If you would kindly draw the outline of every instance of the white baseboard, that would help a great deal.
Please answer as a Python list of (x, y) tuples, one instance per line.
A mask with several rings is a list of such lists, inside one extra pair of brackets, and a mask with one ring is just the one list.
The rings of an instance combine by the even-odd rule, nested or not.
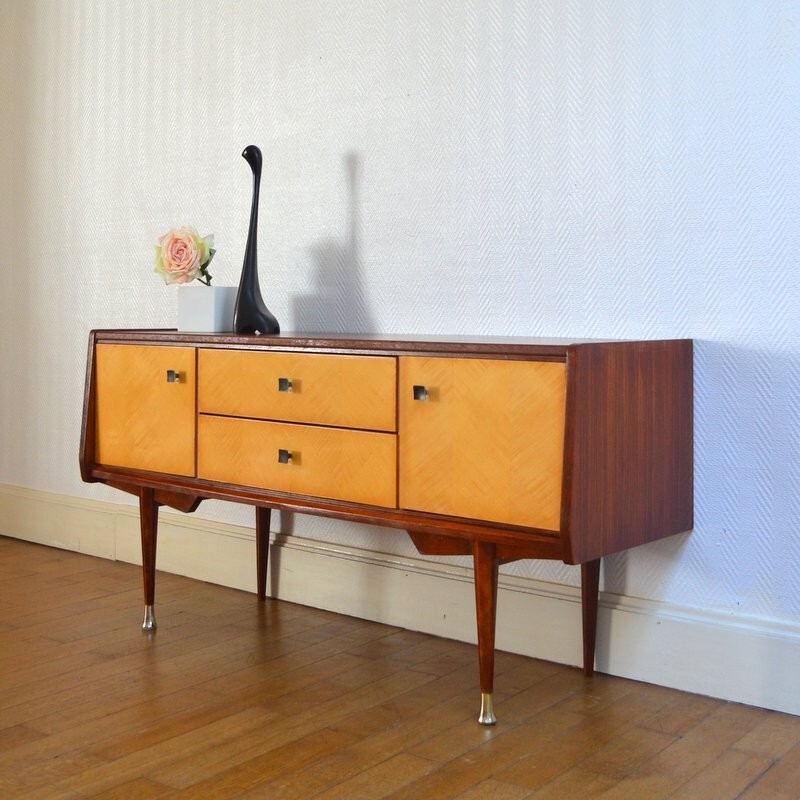
[[(724, 617), (703, 611), (603, 593), (600, 600), (596, 666), (601, 672), (800, 715), (800, 628), (797, 624)], [(475, 642), (474, 599), (471, 569), (427, 559), (394, 556), (297, 537), (278, 536), (271, 551), (269, 592), (280, 599), (463, 641)], [(0, 485), (0, 534), (111, 559), (141, 564), (137, 507)], [(580, 599), (578, 589), (526, 578), (501, 575), (498, 596), (497, 649), (577, 666), (581, 660)], [(175, 513), (162, 513), (159, 528), (157, 569), (248, 591), (255, 591), (255, 545), (254, 530)]]

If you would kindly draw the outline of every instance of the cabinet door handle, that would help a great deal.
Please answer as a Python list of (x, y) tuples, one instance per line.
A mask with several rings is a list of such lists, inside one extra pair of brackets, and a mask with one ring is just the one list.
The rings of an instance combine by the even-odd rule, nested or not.
[(181, 381), (180, 372), (176, 370), (170, 370), (172, 369), (166, 371), (166, 379), (168, 383), (178, 383)]
[(424, 401), (428, 399), (428, 391), (426, 387), (422, 385), (413, 385), (413, 399), (417, 401)]
[(292, 460), (292, 452), (285, 449), (278, 449), (278, 462), (282, 464), (289, 464)]
[(293, 388), (292, 380), (284, 377), (278, 377), (278, 392), (291, 392)]

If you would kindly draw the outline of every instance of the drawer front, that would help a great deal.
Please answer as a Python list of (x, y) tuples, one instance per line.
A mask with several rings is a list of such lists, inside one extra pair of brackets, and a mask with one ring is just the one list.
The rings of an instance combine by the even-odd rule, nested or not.
[(201, 349), (199, 353), (198, 409), (205, 413), (383, 431), (396, 431), (396, 361), (394, 357), (236, 351)]
[(449, 358), (401, 357), (399, 375), (399, 452), (400, 507), (403, 508), (556, 531), (560, 529), (565, 414), (566, 364), (558, 363)]
[(211, 480), (284, 492), (386, 507), (396, 508), (396, 437), (392, 434), (200, 415), (198, 422), (198, 476)]
[[(195, 404), (195, 349), (190, 347), (151, 346), (99, 344), (96, 349), (96, 394), (97, 409), (95, 461), (102, 464), (187, 476), (194, 476)], [(169, 381), (168, 371), (175, 373)]]

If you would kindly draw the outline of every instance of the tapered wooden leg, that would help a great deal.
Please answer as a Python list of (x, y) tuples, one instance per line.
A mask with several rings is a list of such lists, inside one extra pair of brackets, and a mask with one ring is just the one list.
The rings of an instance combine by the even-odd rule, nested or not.
[(154, 610), (155, 578), (158, 517), (158, 504), (155, 499), (154, 489), (142, 488), (139, 493), (140, 521), (144, 594), (144, 617), (142, 626), (143, 630), (152, 631), (156, 629)]
[(494, 543), (474, 542), (473, 550), (479, 661), (481, 701), (481, 710), (478, 720), (481, 725), (494, 725), (496, 721), (492, 706), (497, 595), (498, 569), (499, 564)]
[(266, 598), (266, 588), (268, 564), (270, 529), (271, 509), (268, 508), (256, 507), (256, 549), (257, 571), (257, 593), (258, 599), (262, 600)]
[(601, 559), (597, 559), (581, 564), (582, 594), (583, 649), (583, 667), (584, 675), (589, 676), (593, 675), (594, 669), (596, 634), (599, 590), (599, 580)]

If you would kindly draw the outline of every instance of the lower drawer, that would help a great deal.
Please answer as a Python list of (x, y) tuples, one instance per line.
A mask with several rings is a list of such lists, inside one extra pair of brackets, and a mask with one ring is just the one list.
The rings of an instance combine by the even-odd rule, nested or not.
[(396, 438), (395, 434), (262, 421), (200, 414), (198, 424), (198, 477), (221, 482), (297, 494), (393, 508), (397, 506), (396, 487)]

